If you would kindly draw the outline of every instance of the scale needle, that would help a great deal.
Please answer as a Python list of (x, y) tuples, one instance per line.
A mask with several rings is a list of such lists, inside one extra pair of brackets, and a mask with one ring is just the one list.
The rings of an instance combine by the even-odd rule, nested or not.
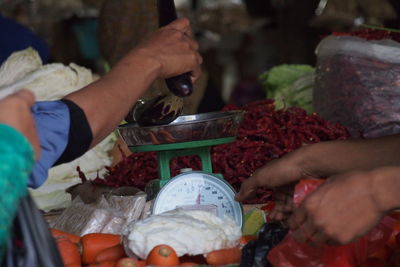
[(200, 205), (200, 192), (199, 192), (197, 197), (196, 204), (199, 205)]

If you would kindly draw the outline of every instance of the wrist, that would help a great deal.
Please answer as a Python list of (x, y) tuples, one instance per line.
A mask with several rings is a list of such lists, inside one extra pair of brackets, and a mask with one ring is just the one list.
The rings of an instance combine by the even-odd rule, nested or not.
[(146, 48), (142, 48), (140, 47), (131, 51), (126, 58), (126, 60), (131, 63), (129, 64), (135, 65), (147, 70), (148, 74), (152, 76), (151, 79), (155, 79), (159, 77), (161, 74), (162, 68), (162, 64), (153, 53)]
[(112, 70), (103, 78), (115, 80), (119, 83), (122, 82), (129, 87), (132, 87), (132, 84), (141, 84), (146, 85), (141, 87), (147, 88), (154, 80), (160, 76), (162, 67), (161, 63), (144, 48), (138, 48), (133, 50), (113, 67)]
[(326, 155), (325, 149), (326, 143), (318, 143), (314, 144), (305, 146), (293, 152), (293, 160), (297, 166), (301, 169), (302, 174), (304, 178), (326, 178), (327, 174), (321, 170), (327, 170), (328, 166), (324, 162)]
[(372, 192), (372, 196), (377, 206), (380, 211), (385, 212), (395, 209), (400, 208), (400, 194), (398, 193), (398, 189), (400, 185), (400, 168), (396, 167), (385, 167), (371, 171), (369, 177), (370, 181), (370, 185)]

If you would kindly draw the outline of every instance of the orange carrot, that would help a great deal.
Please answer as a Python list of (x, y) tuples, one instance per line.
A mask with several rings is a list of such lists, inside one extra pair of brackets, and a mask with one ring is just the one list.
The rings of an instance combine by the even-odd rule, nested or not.
[(257, 238), (257, 236), (255, 235), (246, 235), (241, 237), (239, 242), (241, 245), (245, 245), (249, 242), (253, 240), (256, 240)]
[(116, 267), (144, 267), (146, 265), (145, 261), (139, 261), (138, 259), (134, 258), (125, 257), (125, 258), (120, 259), (117, 263)]
[(225, 249), (217, 250), (207, 253), (206, 258), (206, 262), (210, 265), (226, 265), (231, 264), (240, 263), (241, 255), (241, 249), (239, 248), (231, 248), (229, 249)]
[(92, 264), (89, 264), (88, 267), (114, 267), (116, 266), (116, 262), (114, 261), (106, 261), (104, 262)]
[(80, 239), (80, 236), (69, 233), (53, 228), (49, 229), (51, 230), (52, 235), (55, 239), (62, 238), (66, 238), (70, 240), (71, 242), (75, 243), (79, 243)]
[(118, 244), (118, 245), (108, 248), (105, 249), (100, 252), (96, 255), (95, 260), (96, 262), (113, 261), (117, 261), (122, 258), (127, 256), (126, 255), (126, 254), (122, 244)]
[(119, 235), (99, 233), (94, 233), (90, 234), (87, 234), (81, 237), (82, 255), (82, 264), (92, 264), (96, 262), (95, 260), (98, 253), (108, 248), (113, 247), (121, 243), (121, 239)]
[(146, 265), (163, 266), (174, 266), (179, 265), (179, 259), (174, 249), (171, 247), (167, 245), (158, 245), (151, 250), (147, 257), (146, 261)]
[(74, 264), (81, 265), (81, 257), (78, 245), (65, 238), (60, 238), (56, 241), (58, 249), (62, 258), (64, 265), (69, 265)]

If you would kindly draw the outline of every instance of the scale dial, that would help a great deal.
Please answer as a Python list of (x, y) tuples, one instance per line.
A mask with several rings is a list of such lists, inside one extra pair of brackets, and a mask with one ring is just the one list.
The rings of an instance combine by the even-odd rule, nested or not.
[(159, 192), (154, 202), (152, 210), (153, 214), (157, 214), (172, 210), (178, 207), (199, 205), (206, 206), (215, 206), (216, 210), (217, 216), (222, 217), (226, 215), (230, 217), (241, 227), (243, 222), (243, 213), (241, 204), (234, 200), (235, 191), (228, 183), (212, 174), (199, 171), (190, 171), (178, 175), (171, 179)]

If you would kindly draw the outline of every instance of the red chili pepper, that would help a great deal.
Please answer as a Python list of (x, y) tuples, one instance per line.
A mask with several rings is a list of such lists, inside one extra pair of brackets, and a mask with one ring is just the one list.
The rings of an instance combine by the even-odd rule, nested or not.
[[(235, 189), (239, 190), (241, 183), (251, 175), (254, 171), (273, 159), (279, 158), (285, 154), (298, 148), (305, 144), (337, 139), (346, 139), (350, 136), (343, 126), (325, 121), (315, 114), (308, 114), (300, 108), (292, 108), (284, 110), (275, 110), (273, 101), (268, 99), (251, 103), (242, 108), (246, 111), (235, 142), (212, 147), (211, 156), (214, 173), (221, 173), (224, 177)], [(133, 153), (114, 166), (107, 168), (108, 172), (104, 179), (97, 179), (93, 182), (112, 186), (133, 186), (143, 189), (148, 181), (158, 178), (158, 170), (156, 154), (151, 152)], [(191, 168), (195, 170), (201, 170), (201, 162), (198, 156), (177, 157), (171, 161), (170, 167), (172, 175), (177, 175), (182, 168)], [(247, 203), (265, 203), (270, 200), (271, 191), (262, 187), (257, 192), (257, 198)], [(224, 110), (240, 109), (231, 105), (225, 107)]]

